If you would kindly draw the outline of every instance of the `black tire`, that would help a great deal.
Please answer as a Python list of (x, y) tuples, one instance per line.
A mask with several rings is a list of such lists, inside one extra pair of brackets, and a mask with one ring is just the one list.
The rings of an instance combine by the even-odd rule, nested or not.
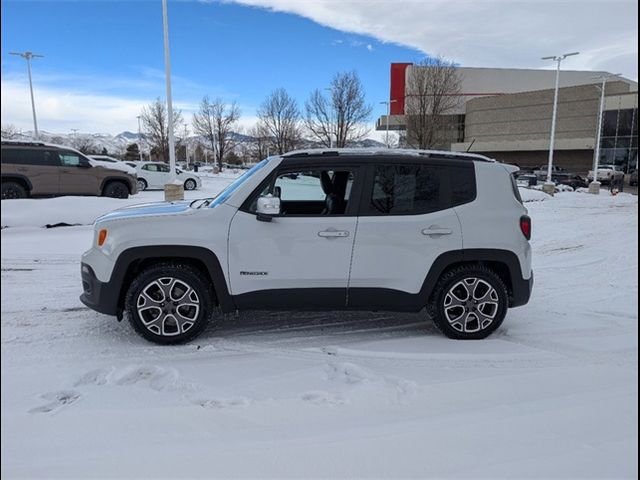
[(129, 195), (129, 190), (126, 184), (122, 182), (118, 181), (112, 181), (105, 186), (103, 190), (103, 196), (113, 198), (126, 199)]
[(184, 189), (187, 190), (195, 190), (197, 187), (197, 183), (192, 179), (187, 179), (184, 183)]
[(28, 195), (27, 189), (24, 186), (17, 182), (11, 181), (3, 181), (1, 185), (1, 196), (2, 200), (15, 199), (19, 199), (26, 198)]
[[(507, 288), (501, 278), (489, 268), (479, 265), (468, 265), (455, 268), (445, 273), (437, 283), (427, 310), (437, 327), (449, 338), (465, 340), (480, 339), (486, 338), (502, 324), (506, 315), (509, 300)], [(467, 297), (462, 301), (462, 292), (467, 293)], [(473, 289), (472, 293), (475, 297), (469, 297), (469, 289)], [(485, 299), (485, 302), (477, 302), (478, 295), (480, 300)], [(472, 279), (478, 280), (475, 284), (470, 283)]]
[[(143, 270), (135, 277), (126, 294), (124, 307), (130, 322), (135, 330), (145, 339), (158, 344), (175, 344), (187, 342), (202, 333), (214, 311), (215, 295), (210, 281), (198, 269), (186, 264), (168, 262), (154, 265)], [(186, 304), (175, 306), (176, 302), (165, 302), (167, 293), (172, 301), (175, 288), (179, 292), (186, 290), (180, 300), (186, 299)], [(162, 301), (151, 296), (162, 293)], [(183, 310), (184, 315), (179, 313), (181, 307), (189, 307), (188, 311)], [(168, 279), (175, 280), (172, 284)], [(159, 312), (157, 316), (152, 312)], [(187, 290), (185, 286), (192, 290)]]
[(138, 178), (137, 181), (137, 187), (138, 191), (143, 191), (147, 189), (148, 187), (148, 183), (142, 178)]

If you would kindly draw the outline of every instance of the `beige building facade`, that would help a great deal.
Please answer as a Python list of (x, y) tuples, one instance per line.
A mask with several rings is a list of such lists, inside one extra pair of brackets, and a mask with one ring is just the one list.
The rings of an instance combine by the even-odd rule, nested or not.
[[(439, 148), (486, 154), (499, 160), (535, 168), (546, 163), (549, 151), (555, 80), (555, 70), (529, 70), (460, 68), (462, 90), (457, 107), (448, 113), (459, 125)], [(554, 157), (558, 165), (579, 172), (586, 172), (593, 164), (601, 93), (599, 80), (593, 78), (607, 72), (590, 72), (562, 71), (560, 80)], [(620, 165), (627, 171), (635, 170), (637, 163), (638, 109), (637, 82), (621, 78), (607, 82), (605, 94), (605, 110), (602, 124), (601, 161)], [(395, 86), (392, 67), (392, 98), (396, 95), (395, 110), (389, 118), (389, 129), (398, 131), (402, 140), (406, 133), (407, 118), (404, 111), (405, 105), (412, 101), (412, 93), (398, 88), (397, 73)], [(386, 130), (387, 119), (385, 115), (378, 120), (377, 130)], [(408, 65), (405, 70), (405, 81), (412, 68), (426, 68)], [(399, 94), (404, 94), (403, 102), (396, 101)]]

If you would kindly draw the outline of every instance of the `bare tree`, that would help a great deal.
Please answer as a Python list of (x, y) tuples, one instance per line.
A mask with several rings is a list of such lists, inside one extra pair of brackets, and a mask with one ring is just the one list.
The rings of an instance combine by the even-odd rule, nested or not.
[(222, 169), (222, 163), (225, 156), (233, 147), (234, 140), (233, 135), (233, 129), (237, 127), (237, 123), (240, 117), (240, 110), (235, 101), (227, 105), (222, 99), (217, 98), (212, 101), (206, 95), (202, 100), (198, 111), (193, 116), (193, 127), (195, 133), (205, 138), (209, 143), (214, 154), (215, 159), (221, 171)]
[(457, 67), (452, 63), (442, 57), (427, 59), (417, 64), (410, 71), (407, 78), (407, 95), (405, 107), (405, 113), (407, 120), (407, 143), (414, 148), (427, 149), (438, 147), (447, 148), (450, 143), (457, 140), (450, 130), (457, 128), (457, 118), (450, 115), (460, 101), (462, 88), (462, 82)]
[(267, 157), (270, 153), (269, 144), (270, 144), (268, 135), (263, 126), (259, 123), (249, 130), (248, 135), (254, 139), (251, 144), (250, 151), (250, 156), (253, 162), (258, 162)]
[(86, 155), (93, 154), (97, 153), (97, 148), (94, 142), (91, 137), (84, 135), (79, 135), (81, 136), (74, 135), (70, 142), (72, 147), (77, 150)]
[(1, 126), (1, 137), (4, 139), (13, 139), (19, 136), (20, 134), (19, 130), (12, 124), (5, 124)]
[[(159, 98), (142, 110), (141, 115), (145, 138), (149, 145), (151, 151), (163, 161), (169, 161), (169, 136), (168, 117), (166, 105)], [(173, 109), (173, 125), (174, 135), (183, 123), (181, 110)]]
[(282, 88), (278, 88), (271, 93), (265, 100), (257, 111), (260, 127), (271, 140), (276, 153), (281, 154), (294, 149), (297, 144), (299, 144), (301, 136), (300, 121), (301, 115), (296, 100), (292, 97)]
[(367, 104), (364, 89), (357, 73), (353, 72), (335, 74), (331, 84), (331, 94), (328, 99), (320, 90), (314, 90), (305, 104), (306, 115), (305, 124), (310, 133), (326, 146), (330, 148), (335, 138), (335, 146), (339, 148), (345, 147), (351, 142), (359, 140), (365, 137), (369, 130), (365, 125), (372, 111), (371, 105)]

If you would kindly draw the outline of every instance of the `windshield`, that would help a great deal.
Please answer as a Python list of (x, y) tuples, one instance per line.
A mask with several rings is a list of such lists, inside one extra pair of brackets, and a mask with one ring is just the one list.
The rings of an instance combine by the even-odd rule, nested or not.
[(217, 196), (196, 201), (203, 201), (197, 208), (209, 206), (213, 207), (223, 202), (246, 181), (254, 174), (268, 164), (269, 159), (264, 159), (236, 179), (221, 192)]

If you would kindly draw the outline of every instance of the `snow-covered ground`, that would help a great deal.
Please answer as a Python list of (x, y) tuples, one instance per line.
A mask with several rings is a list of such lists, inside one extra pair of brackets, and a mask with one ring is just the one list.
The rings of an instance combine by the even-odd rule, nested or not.
[[(2, 477), (27, 477), (503, 477), (638, 477), (638, 204), (637, 197), (564, 193), (527, 203), (534, 222), (534, 263), (536, 283), (531, 304), (510, 311), (502, 328), (486, 341), (456, 342), (439, 335), (424, 314), (355, 313), (255, 313), (226, 317), (191, 344), (173, 347), (156, 347), (137, 336), (129, 325), (86, 309), (77, 299), (80, 292), (79, 257), (92, 240), (92, 227), (34, 228), (46, 222), (88, 223), (86, 217), (115, 207), (106, 199), (83, 199), (75, 218), (57, 217), (55, 202), (77, 202), (73, 198), (2, 203), (2, 257), (2, 382)], [(194, 197), (215, 194), (228, 181), (209, 177)], [(145, 192), (135, 200), (161, 199), (162, 192)]]

